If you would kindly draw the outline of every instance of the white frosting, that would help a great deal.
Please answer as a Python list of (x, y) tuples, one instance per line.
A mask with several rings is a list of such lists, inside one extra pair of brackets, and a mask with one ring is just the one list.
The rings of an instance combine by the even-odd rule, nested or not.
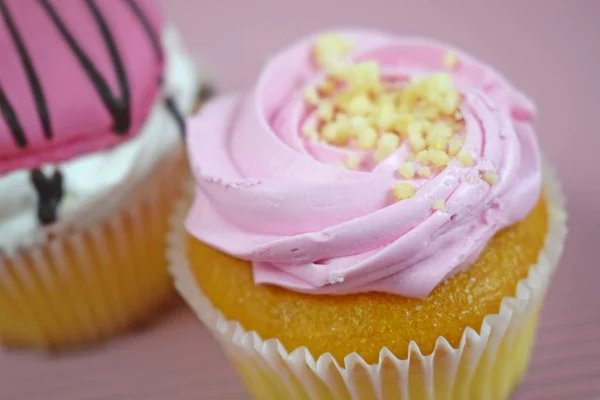
[[(58, 223), (47, 228), (39, 225), (37, 215), (37, 194), (30, 180), (30, 172), (26, 170), (18, 170), (0, 177), (0, 252), (11, 253), (20, 248), (44, 241), (49, 229), (58, 230), (68, 226), (76, 226), (88, 223), (102, 215), (117, 203), (146, 176), (162, 157), (177, 148), (182, 141), (178, 127), (172, 116), (165, 107), (163, 95), (171, 94), (179, 108), (184, 114), (190, 111), (195, 101), (198, 88), (198, 72), (194, 61), (187, 52), (180, 36), (173, 27), (168, 27), (163, 34), (163, 43), (166, 55), (165, 80), (163, 94), (157, 98), (149, 117), (139, 134), (134, 138), (112, 149), (82, 156), (59, 165), (63, 178), (64, 193), (58, 212)], [(44, 166), (41, 171), (49, 177), (53, 171), (55, 166)]]

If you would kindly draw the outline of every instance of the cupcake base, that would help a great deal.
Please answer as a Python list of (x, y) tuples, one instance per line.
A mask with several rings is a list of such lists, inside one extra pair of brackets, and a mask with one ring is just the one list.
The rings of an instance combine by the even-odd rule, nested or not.
[(236, 367), (252, 395), (258, 399), (468, 399), (506, 399), (521, 380), (528, 363), (532, 344), (536, 329), (538, 312), (552, 272), (556, 266), (561, 253), (566, 232), (564, 202), (559, 186), (546, 168), (545, 184), (548, 213), (549, 229), (537, 264), (531, 266), (528, 277), (519, 282), (514, 297), (505, 297), (497, 314), (487, 315), (478, 331), (467, 327), (458, 346), (453, 347), (445, 337), (439, 337), (432, 352), (424, 353), (414, 341), (408, 345), (408, 357), (398, 358), (386, 348), (382, 348), (377, 363), (369, 364), (356, 353), (348, 354), (340, 364), (330, 352), (316, 357), (303, 347), (289, 352), (277, 338), (263, 339), (255, 332), (246, 331), (238, 322), (227, 320), (210, 302), (199, 288), (186, 256), (186, 233), (181, 225), (188, 203), (183, 201), (175, 212), (169, 245), (168, 257), (177, 288), (199, 317), (210, 329)]
[(0, 255), (0, 341), (6, 347), (20, 347), (56, 350), (97, 342), (140, 325), (158, 310), (168, 304), (173, 292), (164, 254), (168, 217), (184, 176), (181, 150), (177, 150), (167, 156), (132, 194), (128, 196), (113, 210), (103, 218), (82, 229), (48, 238), (45, 243), (9, 256)]

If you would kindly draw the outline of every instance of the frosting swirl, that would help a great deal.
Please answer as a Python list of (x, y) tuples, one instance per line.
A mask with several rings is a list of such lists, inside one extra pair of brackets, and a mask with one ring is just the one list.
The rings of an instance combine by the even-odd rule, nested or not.
[[(473, 159), (466, 165), (453, 158), (427, 178), (421, 176), (406, 178), (397, 174), (398, 168), (411, 157), (407, 140), (377, 162), (362, 162), (359, 169), (341, 168), (338, 164), (353, 155), (369, 161), (365, 151), (352, 146), (340, 147), (321, 141), (308, 140), (301, 130), (315, 113), (301, 96), (302, 91), (324, 79), (324, 72), (314, 66), (313, 48), (316, 37), (306, 38), (268, 61), (252, 93), (220, 98), (206, 106), (200, 115), (189, 121), (188, 147), (196, 184), (196, 199), (185, 224), (189, 232), (200, 240), (233, 256), (251, 261), (256, 284), (272, 284), (307, 293), (339, 294), (374, 291), (385, 292), (412, 297), (425, 297), (442, 281), (472, 263), (495, 233), (525, 217), (539, 199), (541, 187), (540, 155), (531, 122), (535, 111), (532, 103), (517, 91), (496, 71), (458, 50), (430, 41), (397, 38), (376, 32), (340, 32), (353, 43), (353, 49), (345, 58), (356, 62), (367, 60), (376, 62), (386, 80), (396, 82), (446, 69), (460, 90), (459, 110), (463, 119), (463, 148)], [(394, 199), (392, 187), (404, 182), (415, 188), (415, 192), (401, 201)], [(458, 63), (450, 69), (443, 66), (448, 50), (457, 55)]]

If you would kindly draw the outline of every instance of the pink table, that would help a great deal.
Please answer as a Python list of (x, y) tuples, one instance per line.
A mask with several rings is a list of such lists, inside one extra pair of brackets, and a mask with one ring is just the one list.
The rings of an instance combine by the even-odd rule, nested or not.
[[(250, 86), (265, 57), (289, 41), (312, 30), (340, 26), (367, 26), (405, 34), (437, 37), (461, 46), (498, 67), (518, 86), (534, 97), (539, 107), (538, 130), (542, 146), (559, 171), (569, 198), (571, 234), (566, 252), (546, 302), (534, 359), (526, 382), (514, 398), (523, 400), (562, 399), (599, 399), (600, 391), (600, 297), (596, 282), (600, 277), (596, 259), (600, 221), (600, 189), (598, 168), (600, 128), (594, 117), (600, 113), (600, 43), (600, 0), (512, 1), (493, 2), (476, 0), (447, 2), (428, 0), (405, 2), (398, 0), (363, 1), (305, 0), (301, 2), (270, 1), (229, 1), (163, 0), (170, 16), (179, 23), (193, 50), (212, 61), (223, 90), (236, 90)], [(244, 392), (214, 342), (184, 307), (180, 307), (147, 330), (91, 351), (65, 355), (55, 359), (20, 353), (0, 353), (0, 400), (46, 399), (75, 400), (142, 400), (244, 399)]]

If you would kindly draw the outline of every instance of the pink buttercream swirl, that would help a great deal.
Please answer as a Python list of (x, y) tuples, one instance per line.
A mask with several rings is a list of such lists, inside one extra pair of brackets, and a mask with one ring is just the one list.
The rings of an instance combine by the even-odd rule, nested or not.
[[(312, 37), (298, 43), (268, 61), (252, 93), (220, 98), (205, 107), (201, 114), (189, 121), (189, 151), (196, 182), (196, 198), (186, 223), (188, 231), (200, 240), (232, 256), (251, 261), (255, 283), (271, 284), (306, 293), (337, 294), (376, 291), (421, 298), (427, 296), (440, 282), (471, 264), (496, 232), (524, 218), (539, 200), (541, 186), (540, 154), (531, 124), (534, 111), (532, 103), (519, 93), (496, 71), (458, 50), (459, 64), (450, 72), (462, 94), (460, 109), (466, 123), (465, 149), (474, 155), (474, 165), (465, 167), (454, 159), (443, 171), (429, 179), (403, 180), (395, 173), (408, 154), (405, 144), (380, 163), (368, 169), (348, 170), (335, 165), (355, 150), (306, 141), (300, 131), (309, 111), (299, 94), (305, 86), (319, 81), (324, 76), (314, 67), (311, 57)], [(350, 59), (378, 61), (386, 78), (397, 79), (442, 70), (443, 59), (449, 47), (430, 41), (396, 38), (385, 34), (364, 32), (342, 32), (356, 44)], [(391, 188), (399, 181), (408, 181), (418, 188), (413, 198), (397, 202), (391, 195)], [(500, 179), (492, 186), (478, 176), (483, 170), (494, 170)], [(445, 199), (447, 209), (440, 212), (431, 208), (436, 199)]]

